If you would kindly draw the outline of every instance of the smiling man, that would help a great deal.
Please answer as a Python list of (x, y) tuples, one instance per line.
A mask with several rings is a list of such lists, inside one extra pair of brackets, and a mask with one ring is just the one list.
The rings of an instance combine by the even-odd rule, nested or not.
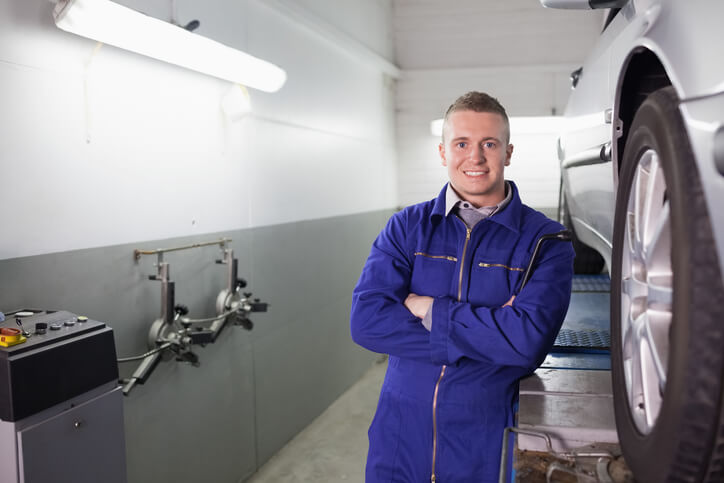
[(484, 93), (470, 92), (457, 99), (446, 111), (439, 153), (450, 179), (436, 199), (405, 208), (393, 216), (376, 239), (353, 294), (351, 330), (354, 341), (372, 351), (389, 354), (389, 363), (376, 414), (369, 430), (369, 449), (366, 472), (366, 482), (497, 482), (504, 427), (512, 425), (519, 379), (535, 370), (550, 349), (567, 311), (571, 290), (573, 250), (569, 243), (551, 242), (544, 244), (526, 287), (518, 293), (521, 278), (539, 237), (562, 230), (562, 226), (522, 203), (515, 183), (504, 179), (504, 168), (510, 164), (512, 153), (507, 113), (497, 100)]
[[(439, 150), (443, 166), (447, 167), (451, 186), (457, 194), (478, 207), (495, 205), (505, 199), (504, 167), (509, 165), (513, 150), (513, 145), (509, 143), (509, 130), (507, 116), (501, 106), (500, 112), (479, 112), (472, 110), (448, 110), (443, 127), (443, 139), (439, 146)], [(491, 101), (491, 109), (496, 105)]]

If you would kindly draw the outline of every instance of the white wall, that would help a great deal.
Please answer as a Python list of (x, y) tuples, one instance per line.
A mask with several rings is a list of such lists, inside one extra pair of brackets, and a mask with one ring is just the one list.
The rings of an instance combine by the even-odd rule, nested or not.
[[(505, 106), (509, 116), (549, 116), (554, 112), (562, 113), (567, 95), (567, 78), (572, 66), (546, 66), (510, 67), (424, 71), (404, 71), (398, 85), (398, 113), (397, 122), (399, 167), (398, 182), (399, 202), (404, 206), (435, 197), (447, 179), (446, 169), (442, 167), (438, 153), (439, 138), (430, 133), (430, 121), (443, 117), (445, 111), (455, 98), (469, 90), (482, 90), (494, 95)], [(515, 125), (511, 125), (511, 142), (515, 147), (510, 166), (506, 170), (506, 177), (517, 182), (525, 203), (540, 208), (557, 207), (559, 169), (556, 151), (557, 130), (552, 125), (538, 133), (516, 132)]]
[[(389, 2), (351, 2), (364, 15), (335, 26), (340, 17), (323, 18), (337, 37), (373, 53), (363, 59), (325, 33), (316, 33), (285, 11), (283, 2), (216, 0), (212, 2), (129, 0), (123, 3), (168, 21), (173, 13), (182, 25), (195, 18), (202, 22), (197, 32), (270, 61), (287, 70), (288, 83), (275, 95), (250, 90), (253, 113), (240, 120), (229, 119), (221, 109), (221, 100), (235, 85), (105, 45), (96, 51), (96, 42), (58, 30), (52, 21), (52, 4), (44, 0), (25, 1), (0, 0), (0, 213), (0, 259), (229, 230), (385, 209), (396, 204), (393, 85), (385, 57), (392, 49), (389, 37), (367, 46), (364, 25), (389, 11)], [(306, 0), (303, 11), (308, 20), (327, 7), (323, 0)]]
[[(601, 13), (544, 9), (537, 0), (508, 0), (504, 2), (412, 0), (393, 0), (396, 59), (403, 73), (397, 84), (398, 198), (402, 206), (433, 198), (447, 180), (445, 168), (441, 167), (437, 147), (439, 140), (430, 135), (429, 122), (442, 117), (447, 108), (457, 97), (470, 90), (484, 91), (499, 99), (510, 116), (547, 116), (563, 113), (570, 88), (569, 73), (578, 67), (597, 36), (601, 23)], [(558, 168), (554, 133), (541, 133), (536, 136), (517, 134), (513, 128), (511, 141), (517, 146), (505, 176), (518, 182), (524, 202), (539, 209), (557, 206), (558, 186)]]

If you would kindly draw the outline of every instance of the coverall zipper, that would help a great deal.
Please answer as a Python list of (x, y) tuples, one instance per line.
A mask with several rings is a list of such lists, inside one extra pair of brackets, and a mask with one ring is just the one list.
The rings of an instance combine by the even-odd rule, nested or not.
[[(432, 460), (431, 483), (435, 483), (436, 481), (435, 467), (436, 461), (437, 439), (437, 423), (436, 418), (437, 400), (440, 383), (446, 371), (446, 365), (443, 365), (437, 382), (435, 386), (433, 398), (433, 443)], [(466, 225), (466, 236), (460, 263), (459, 280), (457, 302), (461, 301), (462, 286), (463, 272), (467, 248), (471, 235), (472, 229)]]

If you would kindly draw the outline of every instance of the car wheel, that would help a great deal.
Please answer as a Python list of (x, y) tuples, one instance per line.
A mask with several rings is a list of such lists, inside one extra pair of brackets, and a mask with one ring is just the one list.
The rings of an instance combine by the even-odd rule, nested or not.
[(615, 210), (611, 283), (612, 374), (616, 423), (623, 453), (637, 480), (643, 482), (688, 481), (721, 481), (724, 476), (724, 431), (722, 397), (724, 370), (724, 288), (708, 213), (697, 169), (673, 88), (665, 88), (651, 94), (636, 113), (624, 151)]
[(575, 252), (574, 267), (574, 273), (579, 274), (600, 274), (605, 264), (603, 257), (597, 251), (580, 241), (576, 235), (571, 222), (562, 181), (561, 179), (559, 196), (558, 221), (566, 227), (571, 233), (572, 238), (571, 240)]

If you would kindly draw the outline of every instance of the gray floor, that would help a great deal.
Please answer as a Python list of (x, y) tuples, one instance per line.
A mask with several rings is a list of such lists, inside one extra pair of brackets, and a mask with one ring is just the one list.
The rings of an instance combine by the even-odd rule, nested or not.
[(367, 439), (367, 430), (373, 417), (386, 367), (386, 360), (374, 365), (366, 374), (305, 429), (287, 444), (249, 479), (246, 483), (307, 482), (334, 482), (345, 481), (364, 483), (364, 468), (368, 444)]
[[(364, 483), (364, 468), (367, 450), (367, 430), (374, 414), (386, 366), (386, 360), (382, 359), (322, 414), (267, 462), (247, 483), (306, 482), (314, 481), (319, 483), (345, 481)], [(575, 287), (571, 303), (563, 328), (578, 331), (609, 331), (609, 295), (607, 286), (603, 290)], [(544, 368), (567, 368), (606, 370), (610, 368), (610, 358), (608, 354), (551, 353), (543, 364)], [(608, 277), (588, 277), (601, 278), (608, 284)]]

